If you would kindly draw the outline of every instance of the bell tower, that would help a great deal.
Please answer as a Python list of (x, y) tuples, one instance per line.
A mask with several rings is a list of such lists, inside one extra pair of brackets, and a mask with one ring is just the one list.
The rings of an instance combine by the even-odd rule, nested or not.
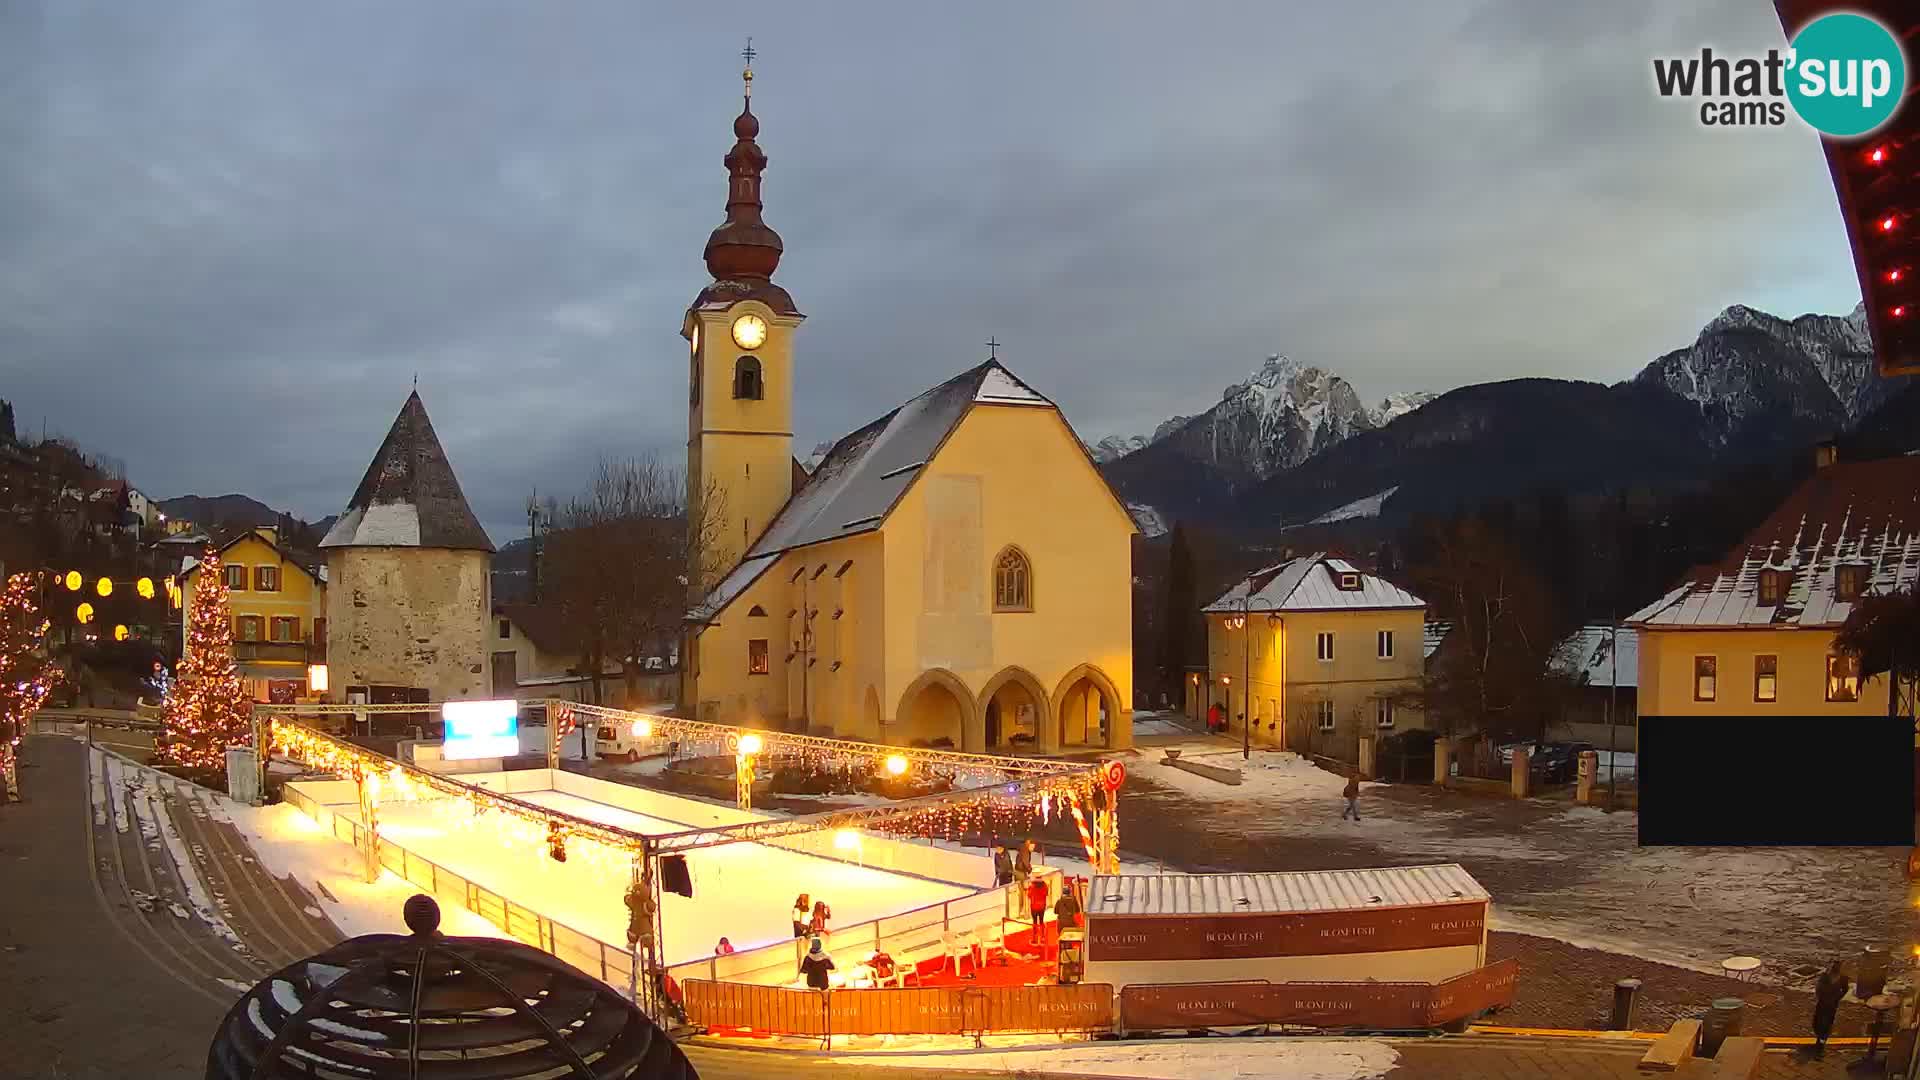
[(699, 595), (739, 560), (793, 494), (792, 446), (793, 334), (804, 318), (784, 289), (771, 281), (783, 250), (781, 238), (762, 218), (761, 178), (768, 159), (755, 141), (760, 126), (751, 109), (753, 51), (750, 38), (743, 54), (744, 107), (732, 125), (736, 141), (723, 160), (730, 177), (725, 220), (711, 233), (703, 255), (712, 281), (697, 297), (683, 320), (682, 335), (689, 344), (689, 426), (687, 464), (689, 523), (696, 534), (688, 585)]

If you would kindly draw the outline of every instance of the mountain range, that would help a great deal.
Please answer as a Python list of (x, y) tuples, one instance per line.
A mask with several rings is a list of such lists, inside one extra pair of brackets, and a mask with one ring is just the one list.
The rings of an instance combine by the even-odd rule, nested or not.
[(1546, 489), (1578, 494), (1683, 488), (1725, 464), (1754, 460), (1856, 428), (1911, 380), (1882, 378), (1875, 370), (1863, 307), (1845, 316), (1807, 315), (1788, 320), (1736, 305), (1710, 320), (1691, 344), (1651, 360), (1635, 377), (1614, 385), (1559, 379), (1523, 379), (1469, 386), (1440, 395), (1398, 394), (1369, 409), (1343, 377), (1273, 356), (1247, 381), (1227, 387), (1218, 403), (1197, 416), (1172, 418), (1147, 437), (1104, 439), (1091, 447), (1111, 483), (1149, 534), (1180, 518), (1242, 527), (1281, 527), (1452, 510), (1478, 501)]

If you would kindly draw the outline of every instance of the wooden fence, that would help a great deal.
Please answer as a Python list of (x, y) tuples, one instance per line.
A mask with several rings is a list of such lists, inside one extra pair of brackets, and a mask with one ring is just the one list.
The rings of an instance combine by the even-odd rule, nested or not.
[(1182, 1030), (1218, 1027), (1291, 1026), (1327, 1029), (1384, 1030), (1422, 1030), (1447, 1026), (1512, 1003), (1517, 983), (1518, 963), (1510, 958), (1436, 984), (1405, 982), (1301, 982), (1275, 983), (1257, 980), (1228, 983), (1140, 984), (1126, 986), (1120, 993), (1120, 1025), (1127, 1031)]
[(685, 1008), (690, 1022), (706, 1028), (748, 1028), (752, 1031), (827, 1038), (836, 1035), (1043, 1033), (1104, 1031), (1113, 1027), (1113, 987), (1105, 984), (1049, 985), (1000, 987), (958, 987), (809, 990), (692, 979), (683, 985)]

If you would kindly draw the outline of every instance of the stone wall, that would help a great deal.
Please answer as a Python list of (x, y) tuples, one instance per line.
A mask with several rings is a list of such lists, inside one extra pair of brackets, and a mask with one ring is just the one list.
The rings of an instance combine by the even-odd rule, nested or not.
[(483, 698), (491, 692), (487, 666), (491, 612), (489, 576), (491, 558), (486, 552), (412, 548), (354, 548), (329, 550), (327, 603), (330, 700), (344, 701), (348, 686), (376, 684), (427, 688), (432, 700)]

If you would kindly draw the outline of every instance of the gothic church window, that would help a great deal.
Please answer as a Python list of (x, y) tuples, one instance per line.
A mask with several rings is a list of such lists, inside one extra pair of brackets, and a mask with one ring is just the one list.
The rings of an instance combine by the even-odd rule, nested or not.
[(763, 374), (759, 360), (752, 356), (742, 356), (735, 363), (733, 398), (745, 400), (761, 400), (764, 396)]
[(994, 568), (994, 607), (996, 611), (1032, 611), (1032, 570), (1027, 556), (1017, 548), (1008, 547), (996, 558)]

